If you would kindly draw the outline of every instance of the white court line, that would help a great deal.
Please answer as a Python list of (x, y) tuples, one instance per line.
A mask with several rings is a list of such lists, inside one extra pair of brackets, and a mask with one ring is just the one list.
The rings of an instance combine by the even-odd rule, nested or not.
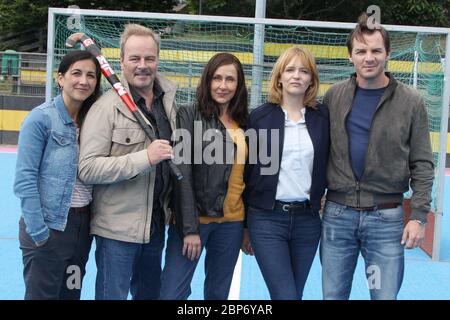
[(241, 280), (242, 260), (242, 251), (240, 250), (238, 259), (234, 270), (233, 277), (229, 294), (228, 299), (229, 300), (239, 300), (240, 298), (240, 286)]

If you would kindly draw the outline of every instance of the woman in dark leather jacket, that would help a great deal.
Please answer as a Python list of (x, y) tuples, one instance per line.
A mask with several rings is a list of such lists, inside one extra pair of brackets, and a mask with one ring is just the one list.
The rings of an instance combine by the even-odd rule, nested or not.
[(242, 195), (244, 188), (243, 176), (247, 152), (244, 131), (248, 118), (247, 93), (242, 65), (234, 55), (227, 53), (219, 53), (212, 57), (204, 69), (197, 91), (197, 102), (194, 106), (181, 107), (177, 113), (176, 143), (174, 147), (175, 160), (185, 178), (174, 183), (174, 222), (169, 228), (164, 269), (162, 274), (160, 299), (185, 300), (191, 294), (190, 284), (201, 254), (202, 249), (206, 247), (204, 294), (205, 300), (225, 300), (228, 296), (234, 269), (239, 253), (242, 237), (244, 210)]
[[(321, 220), (319, 214), (321, 199), (325, 191), (326, 183), (326, 169), (329, 145), (329, 119), (327, 106), (316, 103), (316, 97), (319, 86), (319, 78), (314, 59), (308, 51), (300, 47), (292, 47), (280, 56), (273, 68), (269, 88), (269, 102), (254, 110), (249, 117), (248, 131), (255, 130), (259, 132), (268, 130), (267, 140), (258, 135), (257, 148), (273, 151), (270, 157), (275, 163), (267, 164), (259, 152), (256, 161), (252, 161), (252, 151), (249, 156), (249, 164), (246, 168), (245, 176), (246, 188), (244, 197), (245, 201), (248, 231), (245, 228), (242, 248), (245, 253), (255, 255), (272, 299), (301, 300), (305, 283), (318, 246), (321, 230)], [(271, 173), (267, 174), (268, 167), (274, 167)], [(249, 143), (249, 150), (254, 143)]]

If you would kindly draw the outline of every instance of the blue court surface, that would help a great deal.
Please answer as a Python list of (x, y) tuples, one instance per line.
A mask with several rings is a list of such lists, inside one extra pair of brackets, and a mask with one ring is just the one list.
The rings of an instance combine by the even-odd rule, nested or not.
[[(24, 296), (24, 285), (22, 275), (22, 263), (18, 237), (18, 223), (20, 215), (20, 205), (12, 190), (16, 157), (15, 153), (0, 153), (0, 300), (21, 300)], [(441, 255), (441, 262), (433, 262), (421, 249), (407, 250), (404, 282), (398, 298), (404, 300), (450, 300), (450, 177), (446, 177), (446, 196), (444, 204), (444, 215), (442, 228)], [(236, 269), (230, 297), (231, 299), (262, 300), (270, 299), (268, 292), (254, 257), (242, 255), (242, 259), (239, 260)], [(322, 300), (321, 287), (321, 268), (317, 254), (304, 291), (304, 300)], [(364, 300), (369, 299), (368, 289), (364, 274), (364, 264), (360, 257), (354, 278), (352, 292), (350, 298)], [(95, 244), (93, 244), (87, 268), (87, 273), (83, 283), (82, 299), (94, 299), (95, 278), (96, 270), (94, 256)], [(192, 283), (192, 293), (190, 299), (203, 299), (203, 281), (204, 277), (203, 254)]]

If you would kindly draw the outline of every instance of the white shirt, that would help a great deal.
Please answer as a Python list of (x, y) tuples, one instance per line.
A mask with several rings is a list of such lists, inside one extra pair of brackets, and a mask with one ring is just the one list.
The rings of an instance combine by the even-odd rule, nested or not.
[(314, 153), (314, 148), (306, 126), (305, 117), (305, 108), (301, 109), (303, 116), (297, 123), (289, 119), (287, 111), (282, 109), (285, 114), (285, 125), (284, 140), (282, 156), (276, 195), (276, 200), (289, 202), (296, 201), (304, 201), (310, 199), (310, 191), (312, 176)]
[[(80, 180), (79, 180), (77, 176), (75, 183), (72, 193), (71, 207), (75, 207), (78, 208), (83, 207), (88, 205), (92, 200), (93, 185), (89, 185), (85, 184)], [(77, 127), (77, 140), (78, 142), (79, 134), (79, 130)], [(78, 155), (79, 153), (79, 144), (77, 144)]]
[(80, 181), (77, 176), (76, 180), (72, 194), (71, 207), (76, 207), (78, 208), (86, 206), (92, 201), (92, 197), (93, 185), (87, 185)]

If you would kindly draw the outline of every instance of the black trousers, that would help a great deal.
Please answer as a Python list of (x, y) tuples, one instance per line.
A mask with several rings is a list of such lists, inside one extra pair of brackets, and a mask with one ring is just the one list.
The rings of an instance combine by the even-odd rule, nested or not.
[(37, 247), (32, 239), (25, 230), (26, 226), (22, 217), (19, 222), (19, 240), (22, 253), (24, 268), (23, 272), (26, 290), (25, 295), (25, 300), (42, 300), (46, 299), (79, 300), (80, 298), (82, 280), (85, 274), (85, 267), (88, 259), (92, 241), (92, 236), (89, 235), (90, 227), (90, 214), (89, 207), (82, 208), (71, 208), (68, 215), (68, 219), (66, 227), (64, 231), (57, 231), (50, 228), (50, 236), (47, 242), (41, 247)]

